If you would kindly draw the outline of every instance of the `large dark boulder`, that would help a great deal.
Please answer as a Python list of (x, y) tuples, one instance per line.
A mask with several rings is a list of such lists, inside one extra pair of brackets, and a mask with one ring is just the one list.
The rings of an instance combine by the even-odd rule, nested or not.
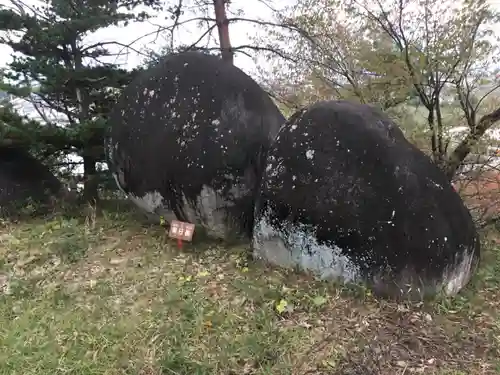
[(311, 271), (323, 278), (335, 278), (347, 282), (366, 282), (377, 294), (394, 297), (417, 298), (443, 290), (448, 295), (455, 294), (468, 282), (479, 260), (480, 242), (470, 214), (444, 174), (426, 155), (407, 141), (399, 128), (385, 115), (371, 106), (341, 101), (329, 101), (317, 103), (294, 114), (280, 131), (270, 152), (260, 200), (257, 204), (253, 242), (255, 255), (276, 264), (297, 267)]
[(168, 56), (157, 65), (143, 72), (126, 88), (110, 117), (111, 129), (108, 145), (108, 163), (119, 187), (139, 206), (152, 215), (170, 220), (174, 218), (203, 225), (211, 235), (223, 238), (233, 234), (250, 236), (253, 224), (254, 203), (265, 164), (267, 150), (285, 119), (269, 97), (256, 82), (239, 69), (217, 57), (195, 52), (186, 52)]
[(53, 203), (53, 198), (62, 196), (64, 189), (61, 183), (47, 167), (35, 158), (28, 152), (23, 149), (15, 147), (0, 147), (0, 216), (7, 217), (18, 216), (19, 210), (29, 204), (32, 205), (35, 211), (42, 212), (42, 209)]

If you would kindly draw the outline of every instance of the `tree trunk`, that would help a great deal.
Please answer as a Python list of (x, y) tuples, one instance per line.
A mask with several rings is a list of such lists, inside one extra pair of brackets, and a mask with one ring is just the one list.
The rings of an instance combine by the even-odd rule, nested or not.
[(83, 195), (84, 201), (89, 203), (96, 204), (99, 198), (98, 193), (98, 179), (96, 167), (96, 159), (91, 152), (85, 152), (83, 156), (84, 166), (84, 188)]
[(427, 121), (430, 131), (431, 143), (432, 157), (434, 161), (434, 162), (439, 163), (439, 156), (437, 142), (437, 136), (436, 127), (434, 121), (434, 109), (432, 106), (431, 109), (428, 109), (428, 114)]
[(500, 107), (494, 111), (482, 117), (476, 126), (455, 149), (448, 158), (445, 170), (446, 174), (450, 181), (452, 180), (457, 170), (475, 145), (477, 144), (480, 139), (491, 126), (500, 120)]
[[(84, 188), (83, 197), (84, 201), (92, 204), (96, 204), (98, 200), (98, 181), (96, 167), (97, 158), (95, 156), (95, 151), (90, 144), (85, 145), (82, 153), (84, 164)], [(90, 104), (88, 92), (84, 89), (77, 87), (75, 89), (75, 94), (78, 104), (78, 118), (79, 122), (78, 126), (84, 126), (85, 122), (90, 120), (89, 112)], [(79, 49), (75, 38), (71, 44), (71, 48), (74, 55), (74, 72), (80, 72), (83, 68), (82, 51)]]
[(218, 29), (220, 47), (223, 60), (233, 64), (233, 53), (230, 40), (229, 33), (229, 21), (226, 14), (225, 4), (227, 0), (213, 0), (216, 21)]

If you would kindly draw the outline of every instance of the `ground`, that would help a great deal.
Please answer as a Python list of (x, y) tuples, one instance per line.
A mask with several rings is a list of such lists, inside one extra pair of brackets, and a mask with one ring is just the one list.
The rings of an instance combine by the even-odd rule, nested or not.
[(500, 247), (496, 241), (497, 233), (491, 230), (483, 233), (484, 250), (481, 268), (467, 289), (454, 298), (441, 298), (416, 304), (378, 300), (362, 287), (342, 287), (318, 281), (300, 273), (271, 267), (247, 259), (245, 244), (226, 245), (200, 238), (178, 250), (177, 243), (166, 238), (164, 228), (143, 224), (135, 214), (106, 209), (100, 216), (88, 209), (86, 217), (59, 214), (16, 224), (3, 223), (0, 233), (0, 374), (19, 375), (71, 374), (216, 375), (270, 374), (277, 375), (331, 374), (335, 375), (424, 374), (492, 374), (500, 372)]

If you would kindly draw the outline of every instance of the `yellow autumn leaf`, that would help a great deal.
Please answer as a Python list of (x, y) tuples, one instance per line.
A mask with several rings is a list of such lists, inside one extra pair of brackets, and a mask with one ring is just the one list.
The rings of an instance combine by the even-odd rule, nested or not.
[(277, 312), (281, 314), (282, 313), (283, 313), (288, 305), (287, 301), (282, 299), (282, 300), (279, 301), (279, 303), (277, 303), (275, 307)]
[(249, 271), (248, 267), (243, 267), (241, 271), (244, 272), (248, 272)]
[(160, 216), (160, 225), (163, 225), (161, 226), (165, 225), (165, 218), (162, 216)]
[(209, 275), (209, 272), (207, 271), (200, 271), (199, 273), (198, 271), (197, 277), (204, 277)]

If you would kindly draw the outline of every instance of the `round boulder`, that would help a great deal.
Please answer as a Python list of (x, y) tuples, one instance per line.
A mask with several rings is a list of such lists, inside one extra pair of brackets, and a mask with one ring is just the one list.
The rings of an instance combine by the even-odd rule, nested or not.
[(157, 218), (161, 216), (168, 220), (175, 219), (202, 225), (210, 235), (221, 238), (240, 234), (250, 237), (253, 224), (254, 203), (263, 173), (267, 151), (285, 119), (265, 91), (253, 80), (241, 70), (217, 57), (196, 52), (185, 52), (168, 56), (155, 66), (141, 73), (125, 90), (110, 116), (111, 131), (108, 143), (108, 164), (120, 189), (143, 210)]
[(47, 167), (35, 158), (28, 152), (22, 149), (15, 147), (0, 147), (0, 215), (6, 217), (12, 217), (17, 216), (18, 211), (29, 204), (34, 205), (36, 210), (52, 203), (52, 198), (60, 196), (63, 192), (63, 186), (60, 182)]
[(422, 152), (406, 140), (399, 127), (380, 111), (371, 106), (341, 101), (326, 101), (317, 103), (294, 114), (281, 129), (269, 154), (260, 197), (257, 203), (253, 241), (254, 255), (277, 265), (302, 268), (327, 279), (338, 279), (343, 282), (365, 282), (379, 295), (391, 297), (419, 298), (442, 291), (449, 295), (455, 294), (468, 282), (478, 263), (480, 246), (477, 232), (469, 212), (442, 171)]

